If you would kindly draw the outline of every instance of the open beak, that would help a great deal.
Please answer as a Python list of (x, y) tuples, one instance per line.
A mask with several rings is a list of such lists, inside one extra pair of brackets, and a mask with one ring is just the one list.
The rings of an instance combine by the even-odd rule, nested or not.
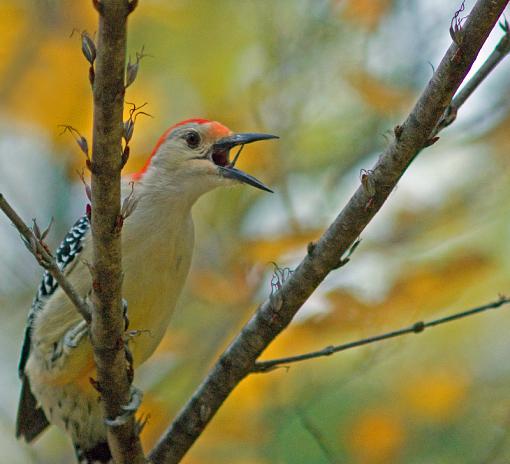
[(240, 133), (225, 137), (221, 139), (212, 146), (212, 161), (218, 166), (220, 173), (223, 177), (239, 181), (268, 192), (274, 192), (256, 178), (236, 168), (235, 163), (237, 160), (237, 154), (232, 163), (229, 160), (229, 150), (236, 146), (243, 146), (246, 144), (262, 140), (275, 139), (280, 138), (274, 135), (255, 133)]

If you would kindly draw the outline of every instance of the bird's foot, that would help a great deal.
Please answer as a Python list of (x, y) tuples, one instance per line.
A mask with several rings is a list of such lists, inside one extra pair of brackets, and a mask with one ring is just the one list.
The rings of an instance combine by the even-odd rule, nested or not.
[(124, 412), (112, 419), (105, 419), (105, 424), (108, 426), (114, 427), (123, 425), (135, 414), (139, 407), (143, 398), (143, 394), (141, 390), (132, 385), (130, 392), (130, 400), (126, 405), (122, 405), (121, 408)]
[(143, 414), (143, 412), (140, 417), (135, 420), (135, 431), (137, 435), (140, 435), (143, 430), (145, 426), (148, 422), (150, 418), (150, 413)]
[(88, 326), (86, 320), (82, 320), (64, 334), (64, 347), (72, 349), (77, 347), (82, 338), (88, 334)]

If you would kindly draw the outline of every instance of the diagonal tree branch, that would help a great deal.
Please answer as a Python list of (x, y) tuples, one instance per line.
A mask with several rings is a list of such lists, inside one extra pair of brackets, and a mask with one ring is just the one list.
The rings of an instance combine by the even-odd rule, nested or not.
[(289, 324), (295, 314), (326, 276), (339, 265), (340, 257), (346, 252), (384, 203), (409, 165), (420, 150), (434, 142), (431, 137), (456, 92), (472, 66), (482, 46), (509, 0), (478, 0), (472, 10), (463, 27), (458, 29), (455, 38), (421, 96), (404, 123), (395, 132), (395, 139), (387, 148), (370, 173), (370, 190), (362, 185), (316, 244), (309, 247), (308, 253), (279, 291), (263, 303), (214, 366), (150, 454), (151, 459), (159, 464), (178, 463), (196, 440), (222, 404), (239, 382), (253, 370), (256, 360), (273, 339)]
[(12, 222), (21, 235), (30, 252), (34, 255), (39, 264), (51, 274), (85, 320), (90, 323), (91, 315), (91, 311), (89, 306), (85, 300), (79, 295), (71, 284), (64, 275), (58, 266), (53, 255), (48, 250), (41, 239), (37, 237), (32, 230), (23, 221), (7, 201), (4, 196), (0, 192), (0, 208)]
[(510, 303), (510, 299), (502, 295), (498, 300), (490, 303), (457, 313), (425, 322), (421, 321), (415, 323), (410, 326), (381, 334), (338, 345), (334, 345), (315, 351), (298, 355), (256, 362), (253, 368), (253, 373), (263, 373), (271, 371), (279, 367), (285, 367), (290, 364), (298, 362), (327, 356), (350, 349), (413, 333), (417, 334), (421, 333), (426, 329), (484, 312), (490, 309), (495, 309)]
[(136, 464), (145, 462), (133, 415), (123, 422), (115, 419), (126, 415), (122, 407), (130, 402), (131, 384), (123, 339), (124, 327), (121, 293), (122, 279), (121, 240), (118, 219), (120, 215), (120, 184), (122, 164), (122, 148), (124, 93), (124, 80), (126, 60), (127, 17), (137, 4), (126, 0), (94, 0), (94, 5), (99, 14), (99, 22), (95, 68), (91, 67), (91, 78), (94, 100), (94, 118), (91, 168), (92, 212), (93, 263), (92, 268), (93, 279), (91, 337), (97, 371), (97, 377), (105, 418), (108, 424), (108, 442), (116, 464)]

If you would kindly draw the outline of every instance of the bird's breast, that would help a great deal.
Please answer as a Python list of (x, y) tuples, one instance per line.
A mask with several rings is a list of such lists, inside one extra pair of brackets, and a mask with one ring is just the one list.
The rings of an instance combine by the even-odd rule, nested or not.
[(143, 242), (139, 242), (134, 246), (128, 242), (123, 247), (123, 266), (124, 270), (123, 295), (127, 301), (128, 307), (129, 330), (135, 331), (135, 335), (131, 340), (130, 345), (136, 365), (145, 361), (153, 352), (160, 342), (167, 328), (174, 309), (184, 286), (191, 262), (193, 246), (193, 227), (190, 219), (181, 223), (177, 223), (164, 234), (158, 233), (146, 236)]

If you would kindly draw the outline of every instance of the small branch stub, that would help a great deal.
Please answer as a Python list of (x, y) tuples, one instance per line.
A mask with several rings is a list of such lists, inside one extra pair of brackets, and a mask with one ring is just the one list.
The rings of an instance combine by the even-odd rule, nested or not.
[(89, 154), (89, 146), (86, 138), (80, 134), (78, 130), (73, 127), (69, 125), (58, 125), (63, 129), (59, 135), (63, 134), (68, 131), (73, 137), (81, 150), (84, 154), (86, 158), (86, 165), (89, 170), (92, 170), (92, 165), (91, 160)]

